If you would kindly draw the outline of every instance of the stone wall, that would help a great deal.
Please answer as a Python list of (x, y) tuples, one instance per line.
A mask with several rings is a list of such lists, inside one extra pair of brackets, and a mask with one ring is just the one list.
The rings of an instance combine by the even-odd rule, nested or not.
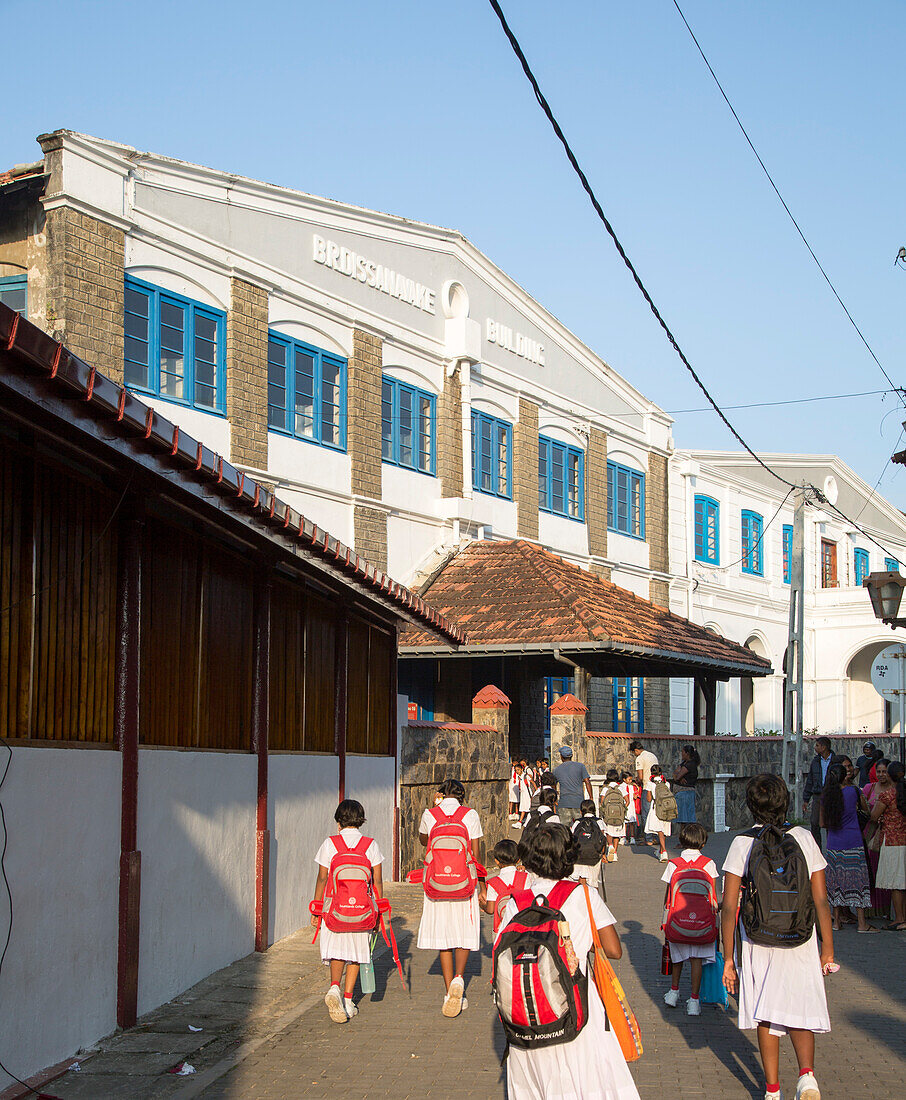
[[(353, 354), (348, 363), (347, 414), (348, 445), (351, 462), (351, 491), (354, 496), (380, 502), (382, 494), (381, 424), (382, 341), (375, 334), (356, 328), (353, 334)], [(354, 508), (354, 542), (356, 551), (383, 571), (387, 569), (387, 517), (381, 509), (357, 502)]]
[[(597, 428), (592, 428), (589, 435), (585, 473), (586, 487), (586, 519), (589, 547), (589, 554), (593, 556), (607, 557), (607, 438), (605, 433)], [(610, 579), (608, 569), (606, 579)]]
[(267, 412), (268, 295), (266, 290), (234, 277), (231, 282), (231, 300), (227, 318), (226, 345), (226, 408), (231, 427), (231, 462), (266, 470), (268, 461)]
[[(669, 569), (668, 534), (667, 458), (667, 457), (650, 452), (648, 458), (648, 474), (646, 478), (645, 523), (645, 533), (649, 548), (649, 563), (652, 571), (666, 573)], [(651, 595), (657, 602), (662, 602)]]
[[(693, 743), (701, 757), (697, 789), (697, 818), (709, 828), (713, 828), (714, 780), (717, 775), (730, 775), (726, 788), (726, 822), (731, 829), (741, 829), (752, 825), (745, 803), (745, 788), (750, 777), (763, 772), (781, 773), (782, 743), (780, 737), (659, 737), (642, 735), (639, 739), (644, 747), (655, 754), (668, 778), (680, 761), (682, 744)], [(593, 732), (586, 735), (586, 762), (591, 775), (603, 775), (610, 767), (635, 771), (634, 758), (628, 748), (633, 736)], [(849, 735), (831, 738), (833, 752), (847, 755), (854, 761), (861, 753), (864, 735)], [(805, 773), (814, 754), (815, 737), (803, 738), (800, 770)], [(897, 738), (875, 738), (875, 743), (892, 758), (900, 756)]]
[(422, 812), (433, 804), (438, 785), (446, 778), (459, 778), (466, 789), (466, 803), (479, 813), (484, 834), (481, 844), (482, 860), (487, 865), (487, 854), (499, 840), (509, 837), (508, 804), (508, 788), (510, 769), (506, 737), (490, 726), (449, 723), (417, 723), (402, 727), (400, 747), (400, 872), (402, 877), (421, 863), (423, 851), (417, 835)]
[(463, 460), (462, 389), (460, 372), (470, 368), (461, 365), (451, 377), (445, 371), (444, 388), (437, 402), (437, 476), (441, 485), (441, 496), (447, 498), (457, 498), (462, 496), (464, 479)]

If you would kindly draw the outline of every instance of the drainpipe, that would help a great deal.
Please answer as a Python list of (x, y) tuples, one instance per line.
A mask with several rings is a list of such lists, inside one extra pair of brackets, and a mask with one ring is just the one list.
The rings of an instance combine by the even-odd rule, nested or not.
[(588, 683), (591, 676), (584, 667), (562, 654), (559, 648), (555, 648), (553, 652), (556, 661), (572, 666), (576, 671), (575, 677), (576, 683), (576, 696), (587, 708), (588, 704)]

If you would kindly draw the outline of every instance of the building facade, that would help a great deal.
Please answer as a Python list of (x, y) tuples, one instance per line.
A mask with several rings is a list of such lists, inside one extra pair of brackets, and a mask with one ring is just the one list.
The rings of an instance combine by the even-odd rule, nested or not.
[[(783, 729), (784, 671), (788, 634), (794, 495), (748, 456), (737, 452), (677, 451), (670, 461), (670, 503), (671, 610), (748, 647), (771, 662), (774, 675), (761, 680), (740, 679), (717, 685), (716, 726), (718, 732), (746, 735)], [(897, 717), (870, 683), (870, 666), (881, 649), (904, 637), (904, 631), (892, 631), (874, 618), (863, 580), (870, 572), (899, 568), (906, 555), (906, 518), (834, 455), (765, 454), (764, 462), (789, 482), (818, 487), (828, 502), (810, 504), (805, 508), (804, 541), (805, 578), (803, 723), (806, 729), (830, 735), (846, 733), (878, 738), (895, 731)], [(689, 681), (671, 680), (671, 727), (676, 734), (696, 733), (694, 692)], [(861, 530), (840, 516), (840, 512), (855, 520)]]
[[(403, 583), (417, 588), (456, 547), (473, 538), (527, 538), (666, 607), (669, 581), (667, 465), (672, 446), (669, 417), (613, 370), (460, 234), (211, 170), (66, 131), (41, 136), (42, 162), (7, 175), (0, 219), (0, 292), (24, 305), (31, 320), (127, 386), (242, 470), (274, 487), (286, 501)], [(596, 728), (669, 729), (668, 691), (644, 683), (594, 682), (588, 692)]]

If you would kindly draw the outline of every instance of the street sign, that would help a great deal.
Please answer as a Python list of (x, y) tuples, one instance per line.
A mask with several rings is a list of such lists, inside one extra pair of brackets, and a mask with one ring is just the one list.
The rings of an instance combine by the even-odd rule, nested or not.
[(906, 646), (898, 644), (887, 647), (878, 654), (871, 667), (871, 681), (876, 690), (885, 698), (892, 700), (900, 694), (902, 689), (901, 674), (901, 668), (906, 667), (903, 663), (906, 659)]

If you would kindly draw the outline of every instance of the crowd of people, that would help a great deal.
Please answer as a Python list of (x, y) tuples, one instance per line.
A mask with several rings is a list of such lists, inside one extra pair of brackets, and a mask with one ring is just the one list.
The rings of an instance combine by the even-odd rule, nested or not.
[[(497, 1010), (508, 1041), (507, 1080), (510, 1100), (639, 1100), (628, 1064), (641, 1050), (632, 1014), (607, 962), (623, 953), (606, 893), (604, 866), (618, 859), (621, 846), (650, 843), (665, 866), (664, 971), (672, 980), (663, 1002), (677, 1008), (684, 968), (689, 972), (688, 1016), (700, 1016), (704, 982), (737, 996), (739, 1028), (756, 1030), (765, 1078), (765, 1100), (782, 1100), (779, 1059), (781, 1038), (788, 1034), (799, 1067), (795, 1100), (821, 1100), (815, 1072), (815, 1035), (831, 1030), (823, 977), (835, 971), (833, 934), (852, 922), (862, 934), (878, 930), (871, 920), (893, 908), (890, 929), (906, 932), (906, 787), (903, 764), (887, 760), (869, 741), (855, 765), (821, 737), (808, 773), (803, 811), (810, 828), (791, 825), (790, 793), (782, 777), (764, 773), (749, 781), (745, 798), (755, 826), (734, 838), (720, 872), (707, 853), (708, 830), (695, 819), (700, 760), (694, 745), (685, 745), (669, 780), (657, 758), (637, 740), (630, 744), (635, 769), (609, 769), (597, 793), (586, 768), (565, 744), (553, 770), (545, 759), (514, 761), (510, 789), (510, 824), (517, 836), (496, 838), (491, 869), (481, 866), (482, 822), (457, 778), (444, 781), (418, 824), (425, 864), (416, 876), (425, 890), (416, 948), (437, 953), (444, 987), (439, 1012), (452, 1020), (467, 1009), (466, 968), (470, 952), (480, 949), (480, 910), (493, 917), (492, 982)], [(354, 993), (359, 969), (370, 961), (373, 930), (388, 907), (382, 898), (381, 851), (362, 831), (364, 808), (348, 799), (336, 809), (337, 832), (318, 849), (313, 924), (321, 926), (321, 955), (331, 974), (325, 1003), (332, 1020), (344, 1024), (357, 1015)], [(368, 886), (372, 904), (360, 897), (362, 881)]]

